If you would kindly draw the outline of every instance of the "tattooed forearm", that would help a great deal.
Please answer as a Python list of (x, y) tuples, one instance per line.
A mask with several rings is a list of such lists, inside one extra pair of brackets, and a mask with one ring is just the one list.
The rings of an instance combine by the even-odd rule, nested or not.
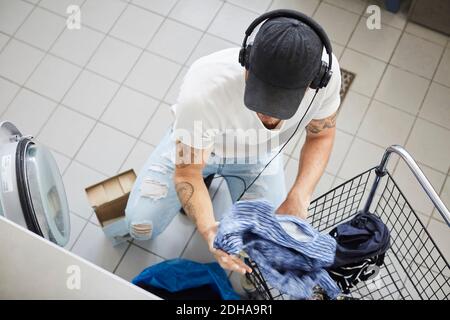
[(312, 120), (306, 127), (306, 131), (307, 129), (308, 133), (317, 134), (328, 128), (334, 128), (336, 125), (337, 112), (334, 113), (334, 114), (326, 118), (318, 120)]
[(211, 200), (207, 189), (203, 181), (203, 177), (202, 173), (211, 150), (207, 149), (196, 149), (177, 140), (175, 154), (175, 169), (173, 178), (175, 185), (175, 190), (181, 205), (185, 213), (196, 225), (200, 233), (206, 232), (215, 222)]
[(195, 215), (196, 212), (195, 207), (191, 200), (194, 193), (194, 187), (191, 183), (187, 182), (180, 182), (175, 185), (176, 192), (183, 208), (188, 216), (194, 219)]

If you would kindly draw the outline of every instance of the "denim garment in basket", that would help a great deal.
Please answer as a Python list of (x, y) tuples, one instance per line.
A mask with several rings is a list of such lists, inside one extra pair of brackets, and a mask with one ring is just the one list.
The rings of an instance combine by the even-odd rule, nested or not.
[(268, 283), (281, 292), (287, 294), (296, 299), (309, 299), (312, 295), (314, 286), (318, 285), (324, 289), (331, 298), (335, 298), (340, 292), (336, 284), (324, 269), (333, 264), (335, 256), (336, 242), (330, 235), (318, 233), (308, 222), (292, 216), (275, 214), (275, 209), (271, 203), (262, 199), (236, 202), (229, 213), (225, 215), (220, 222), (217, 235), (213, 246), (230, 254), (239, 254), (242, 250), (249, 255), (251, 259), (255, 261)]

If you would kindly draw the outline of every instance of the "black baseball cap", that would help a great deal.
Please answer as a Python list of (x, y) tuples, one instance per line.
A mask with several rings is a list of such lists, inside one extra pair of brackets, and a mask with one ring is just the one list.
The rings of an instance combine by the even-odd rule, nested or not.
[(298, 20), (285, 17), (280, 17), (267, 20), (261, 27), (256, 35), (250, 52), (249, 61), (248, 77), (246, 83), (244, 98), (244, 103), (250, 110), (280, 119), (289, 119), (295, 114), (310, 83), (318, 73), (320, 69), (323, 46), (321, 39), (309, 26)]

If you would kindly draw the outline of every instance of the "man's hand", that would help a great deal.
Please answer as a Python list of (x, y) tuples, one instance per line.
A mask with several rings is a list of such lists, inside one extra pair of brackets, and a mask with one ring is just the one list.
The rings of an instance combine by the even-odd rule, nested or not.
[(213, 247), (214, 240), (217, 233), (218, 222), (217, 223), (207, 230), (203, 235), (208, 244), (210, 252), (214, 255), (216, 260), (217, 260), (221, 267), (228, 270), (240, 272), (241, 274), (245, 274), (247, 272), (251, 273), (252, 269), (243, 262), (238, 256), (230, 255), (223, 251)]
[(296, 196), (289, 194), (285, 200), (279, 207), (276, 211), (277, 214), (293, 215), (298, 217), (302, 219), (307, 219), (309, 202), (308, 200), (303, 200), (298, 196)]

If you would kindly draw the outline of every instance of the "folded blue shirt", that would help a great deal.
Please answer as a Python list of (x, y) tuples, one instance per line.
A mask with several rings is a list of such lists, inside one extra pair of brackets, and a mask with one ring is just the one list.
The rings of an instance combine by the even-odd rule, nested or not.
[(242, 250), (250, 256), (257, 264), (267, 282), (279, 291), (297, 299), (307, 299), (311, 297), (314, 286), (318, 285), (324, 289), (330, 298), (334, 298), (341, 292), (336, 284), (324, 269), (333, 264), (336, 250), (336, 242), (330, 235), (318, 233), (310, 224), (305, 221), (289, 215), (281, 215), (275, 214), (275, 209), (271, 203), (263, 199), (236, 202), (229, 213), (224, 216), (220, 223), (214, 243), (214, 247), (222, 250), (230, 254), (239, 254)]

